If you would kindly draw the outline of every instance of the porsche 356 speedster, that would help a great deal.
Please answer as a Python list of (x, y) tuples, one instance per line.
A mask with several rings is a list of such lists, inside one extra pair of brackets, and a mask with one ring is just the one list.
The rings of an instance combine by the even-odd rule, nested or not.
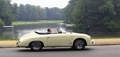
[(38, 51), (42, 49), (44, 47), (70, 47), (74, 49), (80, 50), (85, 48), (85, 46), (92, 45), (93, 44), (93, 40), (92, 40), (91, 36), (90, 36), (86, 34), (79, 33), (67, 32), (61, 28), (59, 30), (55, 29), (59, 32), (55, 33), (46, 33), (34, 32), (24, 35), (20, 38), (19, 39), (17, 42), (17, 46), (20, 47), (24, 47), (31, 48), (31, 50)]

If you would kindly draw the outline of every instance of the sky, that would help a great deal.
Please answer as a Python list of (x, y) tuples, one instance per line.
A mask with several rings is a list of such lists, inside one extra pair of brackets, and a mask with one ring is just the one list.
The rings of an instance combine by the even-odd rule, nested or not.
[(19, 5), (20, 4), (24, 4), (25, 6), (25, 4), (38, 5), (42, 7), (49, 7), (49, 8), (53, 7), (64, 8), (66, 5), (67, 7), (67, 5), (69, 1), (70, 0), (11, 0), (11, 3), (17, 3)]

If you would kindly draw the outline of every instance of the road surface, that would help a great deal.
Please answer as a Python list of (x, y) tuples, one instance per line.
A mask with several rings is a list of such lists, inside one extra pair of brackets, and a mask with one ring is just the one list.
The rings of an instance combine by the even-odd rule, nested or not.
[(78, 50), (80, 51), (76, 50), (73, 50), (69, 48), (59, 48), (51, 49), (53, 48), (47, 49), (43, 49), (45, 50), (34, 52), (36, 51), (30, 51), (30, 49), (22, 48), (0, 48), (0, 57), (120, 57), (120, 45), (110, 45), (106, 46), (89, 46), (87, 47), (83, 50)]

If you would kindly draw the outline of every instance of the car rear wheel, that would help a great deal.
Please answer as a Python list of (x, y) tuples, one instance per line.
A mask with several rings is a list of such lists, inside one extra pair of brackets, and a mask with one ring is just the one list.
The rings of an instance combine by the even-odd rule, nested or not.
[(37, 41), (35, 41), (31, 43), (30, 46), (31, 50), (37, 51), (41, 50), (43, 46), (41, 42)]
[(85, 41), (81, 39), (77, 39), (79, 40), (75, 40), (75, 41), (72, 48), (79, 50), (81, 50), (85, 48)]

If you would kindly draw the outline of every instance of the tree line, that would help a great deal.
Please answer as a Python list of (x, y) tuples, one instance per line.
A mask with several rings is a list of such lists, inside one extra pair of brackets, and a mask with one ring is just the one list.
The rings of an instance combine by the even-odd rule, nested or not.
[(120, 32), (120, 0), (70, 0), (68, 5), (66, 6), (64, 10), (65, 10), (65, 13), (67, 18), (65, 22), (69, 23), (73, 23), (75, 24), (74, 27), (74, 31), (79, 32), (81, 32), (86, 33), (89, 29), (89, 31), (93, 31), (100, 32), (98, 31), (105, 32)]
[[(17, 17), (16, 20), (20, 20), (21, 21), (22, 20), (23, 21), (27, 20), (26, 21), (30, 20), (28, 21), (33, 20), (41, 20), (42, 18), (42, 20), (46, 19), (49, 20), (54, 19), (52, 20), (64, 19), (65, 18), (63, 10), (56, 7), (50, 8), (47, 7), (43, 8), (39, 7), (41, 6), (36, 6), (28, 4), (25, 5), (21, 4), (20, 3), (20, 7), (19, 5), (17, 11), (18, 9), (17, 13)], [(15, 4), (13, 5), (15, 6)], [(13, 7), (15, 8), (17, 7)]]
[(13, 4), (9, 3), (12, 1), (10, 0), (0, 0), (0, 27), (4, 25), (11, 25), (12, 21), (33, 21), (44, 20), (48, 19), (46, 20), (50, 20), (54, 19), (52, 20), (64, 19), (65, 17), (65, 13), (64, 15), (63, 9), (57, 8), (58, 7), (49, 8), (47, 7), (43, 8), (39, 6), (32, 5), (28, 4), (25, 5), (21, 4), (19, 6), (15, 3)]

